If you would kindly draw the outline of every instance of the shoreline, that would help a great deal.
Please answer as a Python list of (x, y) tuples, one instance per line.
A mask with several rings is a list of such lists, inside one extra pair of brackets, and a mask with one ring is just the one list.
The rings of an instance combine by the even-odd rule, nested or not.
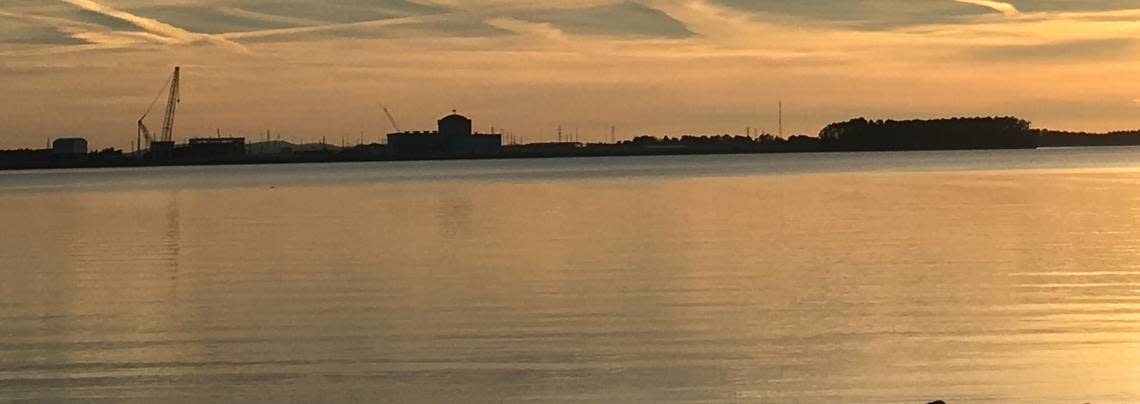
[[(543, 159), (562, 159), (612, 157), (693, 156), (720, 155), (756, 155), (827, 154), (906, 152), (955, 151), (1032, 150), (1045, 148), (977, 148), (897, 150), (774, 150), (752, 151), (728, 150), (641, 149), (622, 152), (609, 152), (584, 149), (580, 152), (570, 153), (502, 153), (494, 155), (470, 156), (431, 156), (415, 158), (393, 158), (389, 156), (378, 156), (371, 158), (366, 158), (339, 156), (334, 151), (321, 155), (307, 155), (272, 158), (254, 156), (238, 159), (195, 161), (149, 161), (138, 158), (128, 157), (107, 161), (84, 161), (38, 162), (28, 164), (0, 165), (0, 171), (99, 169), (122, 168), (181, 167), (208, 166), (325, 164), (350, 163), (399, 162), (463, 161)], [(1108, 146), (1075, 146), (1075, 148), (1090, 147), (1110, 147)]]
[(858, 153), (971, 152), (1014, 150), (1051, 150), (1074, 149), (1095, 149), (1136, 147), (1140, 145), (1094, 145), (1092, 146), (1068, 146), (1025, 148), (932, 149), (912, 150), (820, 150), (786, 151), (734, 152), (673, 151), (668, 153), (654, 152), (616, 154), (578, 154), (512, 155), (418, 158), (396, 159), (392, 158), (352, 159), (325, 158), (321, 159), (261, 159), (255, 158), (225, 161), (185, 162), (151, 162), (136, 160), (100, 163), (48, 165), (16, 167), (0, 167), (0, 172), (34, 171), (86, 170), (175, 167), (222, 166), (265, 166), (288, 165), (323, 164), (373, 163), (427, 162), (442, 161), (479, 161), (545, 159), (631, 158), (638, 157), (745, 155), (806, 155), (810, 154), (835, 155)]

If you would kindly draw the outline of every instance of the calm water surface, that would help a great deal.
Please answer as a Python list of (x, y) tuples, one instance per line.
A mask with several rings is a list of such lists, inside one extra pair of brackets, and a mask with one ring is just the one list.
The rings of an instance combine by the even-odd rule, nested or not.
[(952, 403), (1140, 403), (1140, 148), (1023, 151), (580, 159), (0, 172), (0, 400), (188, 402), (594, 402), (923, 403), (940, 398)]

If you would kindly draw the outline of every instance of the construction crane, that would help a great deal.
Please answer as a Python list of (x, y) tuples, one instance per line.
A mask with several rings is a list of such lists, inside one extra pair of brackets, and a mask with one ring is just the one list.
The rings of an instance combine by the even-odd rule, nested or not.
[[(173, 142), (173, 132), (177, 105), (180, 101), (180, 67), (176, 66), (173, 72), (142, 116), (137, 121), (138, 130), (137, 137), (137, 144), (141, 150), (142, 140), (146, 140), (148, 145), (155, 142)], [(167, 104), (163, 121), (163, 126), (158, 138), (156, 139), (144, 122), (151, 112), (159, 100), (164, 94), (168, 95)]]
[(391, 113), (387, 107), (381, 104), (381, 107), (395, 131), (396, 132), (402, 132), (396, 121)]

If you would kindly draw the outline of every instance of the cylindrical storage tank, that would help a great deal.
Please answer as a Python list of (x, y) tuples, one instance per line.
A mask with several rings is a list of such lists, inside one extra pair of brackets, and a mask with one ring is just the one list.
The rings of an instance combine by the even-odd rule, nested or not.
[(55, 140), (52, 144), (52, 153), (59, 155), (83, 155), (87, 154), (88, 148), (88, 142), (83, 138), (62, 138)]

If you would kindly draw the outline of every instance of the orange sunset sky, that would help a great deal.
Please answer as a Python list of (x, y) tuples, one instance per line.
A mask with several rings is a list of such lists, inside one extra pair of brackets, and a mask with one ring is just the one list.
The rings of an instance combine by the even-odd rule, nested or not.
[[(1034, 122), (1036, 128), (1096, 130), (1140, 129), (1140, 0), (1031, 0), (1003, 2), (983, 0), (552, 0), (3, 0), (0, 13), (0, 148), (41, 147), (49, 137), (84, 136), (96, 147), (128, 148), (135, 137), (135, 124), (176, 64), (183, 66), (183, 96), (176, 128), (177, 139), (221, 133), (256, 138), (269, 129), (289, 140), (326, 138), (336, 144), (343, 137), (379, 142), (391, 128), (377, 105), (389, 105), (403, 129), (432, 128), (436, 119), (454, 108), (472, 117), (479, 131), (495, 126), (527, 141), (553, 140), (558, 125), (588, 141), (608, 139), (611, 124), (623, 138), (639, 134), (742, 133), (747, 125), (774, 133), (777, 129), (777, 101), (785, 101), (785, 134), (815, 134), (825, 124), (855, 117), (910, 118), (972, 115), (1014, 115)], [(149, 119), (151, 128), (161, 126), (159, 113)]]

